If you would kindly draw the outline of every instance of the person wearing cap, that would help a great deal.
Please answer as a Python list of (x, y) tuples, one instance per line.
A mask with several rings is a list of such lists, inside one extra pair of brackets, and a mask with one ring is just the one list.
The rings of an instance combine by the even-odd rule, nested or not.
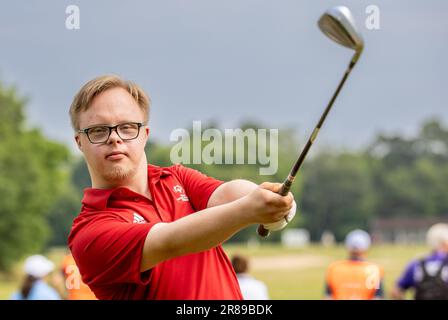
[(346, 237), (345, 244), (349, 257), (345, 260), (334, 262), (328, 267), (326, 277), (326, 298), (336, 300), (362, 300), (381, 299), (384, 297), (383, 282), (383, 268), (375, 263), (366, 261), (367, 252), (371, 244), (370, 235), (366, 232), (360, 229), (351, 231)]
[(448, 300), (448, 223), (437, 223), (430, 227), (426, 236), (427, 244), (431, 250), (430, 254), (420, 259), (417, 259), (410, 262), (398, 280), (391, 293), (392, 298), (400, 300), (404, 299), (406, 291), (410, 290), (414, 290), (414, 299), (419, 300)]
[(34, 255), (29, 257), (25, 260), (24, 267), (25, 277), (20, 290), (16, 292), (11, 296), (11, 300), (61, 300), (60, 296), (57, 291), (45, 282), (45, 278), (54, 270), (54, 263), (42, 255)]

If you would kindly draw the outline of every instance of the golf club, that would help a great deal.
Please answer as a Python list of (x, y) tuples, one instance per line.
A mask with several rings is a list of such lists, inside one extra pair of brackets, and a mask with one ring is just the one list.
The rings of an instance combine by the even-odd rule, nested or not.
[[(288, 176), (283, 183), (281, 188), (278, 193), (283, 196), (287, 195), (289, 191), (297, 173), (301, 166), (310, 148), (314, 142), (320, 129), (341, 89), (354, 66), (358, 60), (364, 48), (364, 42), (362, 37), (356, 27), (354, 19), (349, 9), (343, 6), (339, 6), (328, 9), (319, 19), (318, 24), (319, 28), (327, 37), (345, 47), (355, 50), (355, 52), (344, 75), (321, 117), (319, 121), (308, 140), (308, 141), (290, 172)], [(267, 237), (270, 232), (261, 223), (256, 232), (262, 237)], [(285, 215), (286, 224), (289, 222)]]

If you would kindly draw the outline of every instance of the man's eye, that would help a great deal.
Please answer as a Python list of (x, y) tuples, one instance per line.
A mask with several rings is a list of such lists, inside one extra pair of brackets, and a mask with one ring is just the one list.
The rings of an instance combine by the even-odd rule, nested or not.
[(138, 129), (138, 126), (134, 124), (122, 124), (124, 125), (120, 125), (119, 129), (122, 131), (130, 131)]
[(94, 134), (101, 134), (106, 132), (107, 130), (107, 128), (103, 127), (95, 127), (90, 129), (89, 128), (89, 133)]

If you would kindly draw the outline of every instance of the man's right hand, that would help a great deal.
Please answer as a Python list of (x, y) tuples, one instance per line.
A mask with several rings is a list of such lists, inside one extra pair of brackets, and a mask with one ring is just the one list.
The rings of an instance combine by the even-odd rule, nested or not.
[(286, 196), (282, 196), (277, 193), (280, 189), (282, 185), (281, 183), (275, 183), (265, 182), (261, 184), (253, 191), (243, 198), (248, 208), (248, 218), (251, 224), (257, 224), (255, 223), (264, 224), (274, 223), (283, 219), (289, 212), (292, 206), (294, 200), (291, 191)]

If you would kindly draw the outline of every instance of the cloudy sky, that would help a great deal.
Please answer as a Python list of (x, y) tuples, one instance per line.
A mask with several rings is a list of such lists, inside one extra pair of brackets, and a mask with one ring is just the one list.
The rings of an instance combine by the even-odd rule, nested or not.
[[(341, 93), (319, 137), (323, 142), (345, 146), (361, 146), (371, 141), (377, 132), (413, 134), (425, 119), (436, 116), (448, 124), (448, 18), (448, 1), (438, 0), (350, 1), (270, 0), (62, 1), (2, 1), (0, 5), (0, 81), (15, 86), (30, 99), (27, 112), (30, 125), (41, 127), (45, 134), (74, 148), (67, 110), (75, 93), (86, 81), (101, 74), (114, 73), (137, 82), (150, 94), (153, 102), (150, 125), (154, 140), (168, 142), (171, 130), (191, 126), (193, 120), (216, 121), (226, 128), (235, 128), (242, 120), (250, 119), (262, 122), (268, 129), (288, 126), (296, 128), (299, 135), (309, 135), (338, 83), (352, 55), (351, 51), (333, 43), (320, 33), (315, 22), (327, 8), (341, 3), (351, 8), (367, 44), (364, 53)], [(75, 4), (80, 10), (80, 30), (66, 29), (66, 7)], [(380, 30), (369, 30), (366, 26), (368, 5), (376, 5), (380, 11)]]

